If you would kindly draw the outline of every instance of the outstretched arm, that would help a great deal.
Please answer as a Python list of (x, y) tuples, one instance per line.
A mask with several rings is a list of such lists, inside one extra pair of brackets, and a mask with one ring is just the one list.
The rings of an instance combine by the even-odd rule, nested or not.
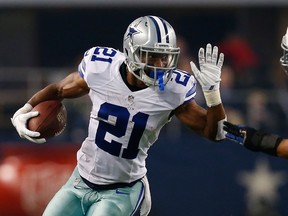
[(248, 149), (252, 151), (258, 152), (262, 152), (271, 155), (281, 157), (288, 158), (288, 139), (284, 139), (278, 135), (258, 130), (251, 127), (236, 125), (229, 122), (224, 122), (224, 129), (227, 133), (226, 136), (228, 139), (238, 143), (242, 145)]
[[(227, 133), (226, 136), (227, 138), (240, 144), (250, 150), (258, 152), (263, 152), (275, 156), (286, 158), (288, 158), (288, 139), (284, 139), (275, 134), (265, 132), (257, 130), (251, 127), (236, 125), (229, 122), (224, 122), (224, 129)], [(281, 43), (281, 47), (283, 50), (283, 55), (280, 60), (281, 64), (287, 75), (288, 73), (288, 27), (286, 33), (283, 37)]]
[(225, 138), (224, 133), (222, 126), (223, 121), (226, 117), (224, 108), (221, 100), (219, 86), (220, 88), (221, 74), (221, 69), (223, 64), (224, 58), (223, 52), (218, 55), (218, 47), (214, 45), (213, 50), (211, 44), (207, 44), (206, 49), (200, 48), (198, 54), (200, 70), (197, 68), (193, 62), (190, 62), (191, 66), (193, 72), (195, 77), (200, 84), (202, 88), (206, 102), (207, 106), (208, 106), (207, 110), (197, 105), (195, 101), (183, 105), (179, 107), (175, 110), (175, 114), (180, 121), (184, 123), (198, 134), (203, 136), (212, 140), (220, 140)]

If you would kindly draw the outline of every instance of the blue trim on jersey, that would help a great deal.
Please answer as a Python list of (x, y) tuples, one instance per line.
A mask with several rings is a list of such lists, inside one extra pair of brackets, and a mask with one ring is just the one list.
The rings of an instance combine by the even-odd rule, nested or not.
[(79, 63), (78, 70), (79, 72), (81, 77), (84, 78), (84, 74), (86, 69), (86, 64), (83, 58), (80, 64)]
[(161, 40), (161, 35), (159, 26), (157, 22), (153, 17), (149, 16), (149, 17), (153, 22), (155, 26), (157, 34), (158, 41), (160, 44)]
[(190, 101), (195, 98), (196, 94), (196, 92), (189, 97), (185, 99), (184, 103), (187, 103), (185, 102)]
[(194, 94), (195, 94), (196, 90), (196, 83), (194, 83), (194, 84), (190, 90), (186, 93), (185, 98), (187, 98)]
[(189, 102), (194, 99), (194, 98), (196, 94), (196, 86), (197, 86), (195, 82), (191, 89), (187, 92), (185, 96), (185, 100), (183, 104), (185, 104)]
[(194, 97), (190, 98), (190, 99), (183, 102), (182, 105), (186, 104), (192, 101), (193, 99), (194, 101)]
[(81, 77), (84, 78), (84, 74), (80, 65), (78, 67), (78, 71)]

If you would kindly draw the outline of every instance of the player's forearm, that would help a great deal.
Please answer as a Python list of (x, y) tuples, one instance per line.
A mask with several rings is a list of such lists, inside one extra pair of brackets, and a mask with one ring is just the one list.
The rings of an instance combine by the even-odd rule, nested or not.
[(34, 106), (43, 101), (48, 100), (62, 100), (65, 98), (77, 98), (89, 93), (89, 89), (85, 81), (79, 76), (78, 72), (75, 72), (70, 74), (65, 78), (59, 82), (58, 83), (54, 83), (47, 86), (40, 91), (35, 94), (35, 95), (27, 102), (33, 106)]
[(30, 104), (34, 107), (38, 104), (43, 101), (50, 100), (61, 100), (63, 99), (59, 93), (59, 91), (55, 84), (51, 84), (39, 91), (30, 98), (28, 102)]
[(215, 106), (208, 107), (207, 112), (207, 121), (204, 133), (205, 133), (205, 136), (211, 140), (215, 140), (213, 141), (224, 139), (225, 137), (223, 129), (222, 123), (226, 118), (226, 116), (224, 108), (222, 104), (219, 104)]

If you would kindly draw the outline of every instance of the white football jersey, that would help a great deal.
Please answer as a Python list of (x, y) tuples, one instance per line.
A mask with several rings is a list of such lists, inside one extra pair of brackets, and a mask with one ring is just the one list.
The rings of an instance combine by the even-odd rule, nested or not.
[(79, 72), (91, 90), (89, 94), (93, 105), (90, 117), (88, 136), (87, 136), (77, 154), (79, 172), (81, 176), (93, 183), (98, 184), (109, 184), (122, 182), (129, 183), (142, 178), (146, 173), (146, 167), (145, 160), (147, 156), (147, 152), (151, 145), (157, 140), (160, 130), (166, 123), (170, 121), (170, 115), (173, 110), (184, 103), (193, 100), (196, 94), (196, 81), (192, 75), (179, 70), (174, 71), (170, 81), (165, 86), (164, 91), (160, 91), (158, 87), (151, 86), (141, 90), (135, 91), (131, 91), (124, 82), (120, 73), (120, 68), (123, 64), (125, 60), (124, 54), (119, 51), (112, 48), (102, 47), (93, 47), (85, 53), (84, 57), (79, 66)]

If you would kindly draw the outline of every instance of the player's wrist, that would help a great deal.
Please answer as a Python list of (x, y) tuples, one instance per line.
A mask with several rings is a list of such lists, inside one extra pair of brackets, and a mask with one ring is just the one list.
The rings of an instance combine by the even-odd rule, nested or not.
[(217, 90), (209, 91), (203, 91), (204, 96), (206, 103), (208, 107), (216, 106), (222, 103), (220, 92), (220, 91), (218, 88)]
[(28, 103), (27, 102), (24, 106), (17, 110), (13, 116), (13, 120), (14, 119), (21, 114), (24, 114), (30, 112), (33, 108), (34, 107), (30, 104)]
[(15, 126), (15, 121), (16, 117), (22, 114), (24, 114), (30, 112), (33, 108), (33, 106), (31, 104), (27, 103), (25, 104), (24, 105), (24, 106), (17, 110), (11, 119), (13, 125)]
[(33, 106), (31, 104), (27, 103), (23, 106), (23, 110), (27, 112), (26, 113), (31, 111), (33, 108)]
[(202, 86), (202, 90), (205, 91), (212, 91), (219, 90), (220, 86), (220, 82), (215, 82), (217, 81), (213, 82), (215, 84), (211, 84), (204, 86), (206, 85), (200, 85)]

